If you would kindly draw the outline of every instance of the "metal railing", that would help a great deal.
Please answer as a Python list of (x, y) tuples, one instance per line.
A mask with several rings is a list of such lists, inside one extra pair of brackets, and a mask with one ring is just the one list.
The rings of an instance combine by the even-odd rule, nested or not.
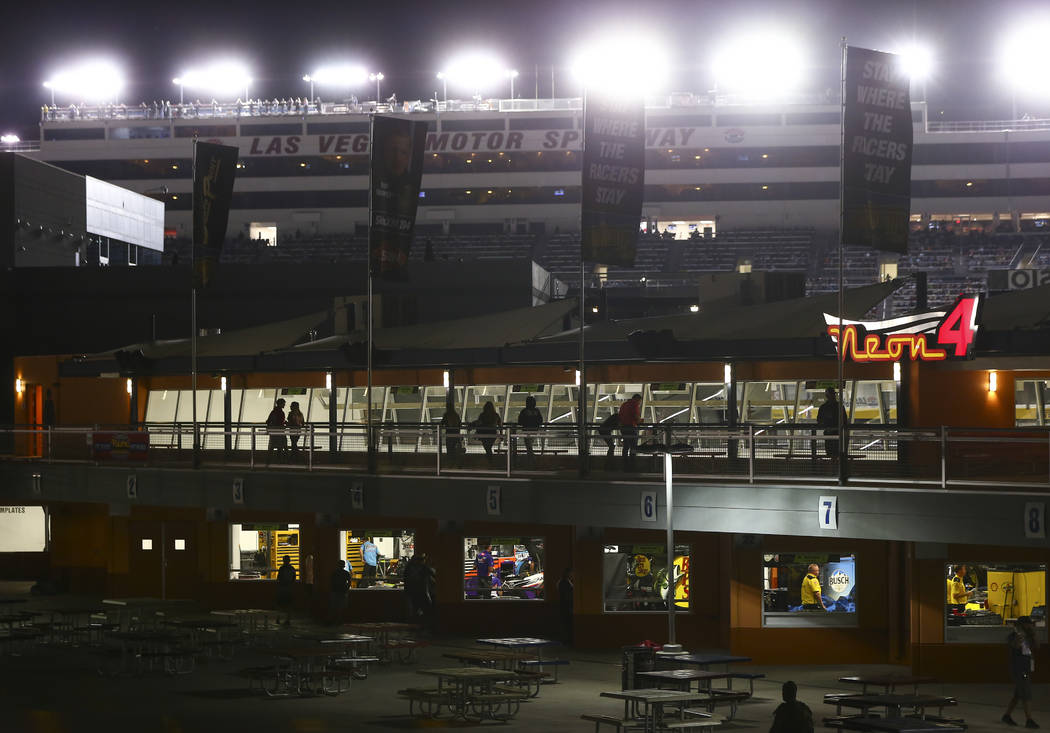
[[(469, 473), (535, 477), (592, 474), (603, 476), (626, 473), (637, 480), (658, 480), (662, 474), (661, 454), (673, 452), (675, 477), (690, 480), (731, 480), (759, 483), (790, 481), (839, 482), (838, 435), (826, 435), (812, 423), (740, 426), (657, 424), (640, 426), (638, 436), (616, 432), (604, 435), (597, 424), (587, 425), (584, 451), (576, 424), (548, 425), (530, 431), (511, 425), (485, 430), (474, 427), (448, 428), (439, 424), (376, 423), (373, 427), (371, 452), (365, 424), (307, 424), (301, 431), (273, 430), (258, 424), (198, 425), (200, 448), (195, 460), (192, 423), (154, 423), (139, 427), (119, 426), (47, 427), (20, 426), (0, 428), (0, 460), (172, 466), (241, 466), (249, 469), (348, 470), (435, 475)], [(1050, 490), (1050, 430), (1043, 428), (992, 429), (966, 428), (909, 429), (869, 424), (851, 426), (847, 434), (845, 478), (851, 483), (920, 485), (944, 489), (952, 487), (1013, 487)]]

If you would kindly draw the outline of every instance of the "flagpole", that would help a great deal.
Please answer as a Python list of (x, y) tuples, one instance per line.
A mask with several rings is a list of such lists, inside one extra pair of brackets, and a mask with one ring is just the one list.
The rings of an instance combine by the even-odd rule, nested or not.
[(843, 241), (845, 229), (844, 195), (845, 181), (845, 134), (847, 38), (843, 35), (841, 43), (840, 122), (840, 224), (838, 242), (838, 299), (837, 378), (839, 406), (836, 417), (838, 428), (838, 483), (843, 486), (847, 481), (846, 460), (847, 453), (844, 419), (844, 355), (843, 350), (844, 302), (844, 250)]
[[(191, 388), (193, 433), (192, 466), (197, 469), (200, 464), (200, 446), (197, 409), (197, 341), (198, 330), (197, 323), (197, 283), (196, 260), (197, 238), (198, 234), (194, 226), (194, 235), (191, 247)], [(196, 168), (197, 158), (197, 140), (196, 135), (193, 139), (192, 172), (192, 180), (195, 187), (197, 180)], [(196, 197), (191, 192), (191, 208), (196, 205)], [(191, 210), (191, 220), (196, 222), (196, 212)]]
[(366, 426), (367, 448), (367, 467), (369, 472), (376, 472), (376, 458), (374, 449), (372, 415), (372, 399), (373, 361), (372, 357), (373, 345), (373, 286), (372, 263), (372, 241), (371, 237), (372, 227), (373, 187), (372, 175), (373, 167), (375, 134), (374, 129), (375, 113), (370, 116), (369, 146), (370, 152), (368, 210), (367, 282), (366, 373)]
[[(587, 424), (586, 419), (587, 411), (587, 379), (585, 369), (585, 279), (583, 249), (583, 239), (585, 235), (583, 227), (583, 205), (581, 201), (580, 218), (580, 250), (579, 335), (579, 370), (578, 402), (579, 418), (578, 424), (579, 472), (581, 478), (589, 473), (589, 459), (587, 447)], [(581, 131), (581, 152), (586, 149), (587, 102), (587, 94), (585, 89), (583, 95), (583, 127)], [(583, 170), (581, 166), (581, 191), (582, 189)], [(552, 88), (553, 86), (553, 66), (552, 68)]]

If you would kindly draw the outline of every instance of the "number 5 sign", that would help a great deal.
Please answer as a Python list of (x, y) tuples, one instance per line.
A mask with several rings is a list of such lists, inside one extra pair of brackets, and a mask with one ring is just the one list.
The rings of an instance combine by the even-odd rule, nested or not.
[(819, 499), (818, 512), (818, 525), (821, 530), (837, 530), (837, 497), (833, 496), (821, 496)]
[(486, 500), (486, 507), (488, 515), (501, 515), (501, 490), (499, 485), (491, 485), (487, 487)]
[(1025, 538), (1045, 539), (1045, 504), (1036, 502), (1025, 503), (1024, 518)]

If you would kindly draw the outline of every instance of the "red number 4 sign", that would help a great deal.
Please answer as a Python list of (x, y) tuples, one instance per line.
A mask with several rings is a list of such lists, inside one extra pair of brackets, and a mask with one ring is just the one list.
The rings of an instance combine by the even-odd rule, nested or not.
[(936, 337), (940, 346), (948, 351), (949, 357), (960, 358), (971, 358), (978, 328), (977, 321), (980, 296), (963, 296), (958, 299), (953, 307), (940, 322), (937, 328)]

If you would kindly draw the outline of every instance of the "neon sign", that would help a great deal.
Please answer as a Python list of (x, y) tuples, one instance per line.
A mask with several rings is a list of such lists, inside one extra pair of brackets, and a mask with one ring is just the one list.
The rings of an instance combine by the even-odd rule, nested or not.
[(980, 296), (961, 296), (949, 310), (932, 311), (875, 322), (843, 320), (840, 338), (838, 317), (825, 313), (826, 331), (838, 347), (840, 358), (859, 363), (877, 363), (896, 362), (908, 358), (914, 361), (937, 361), (972, 358), (978, 327)]

